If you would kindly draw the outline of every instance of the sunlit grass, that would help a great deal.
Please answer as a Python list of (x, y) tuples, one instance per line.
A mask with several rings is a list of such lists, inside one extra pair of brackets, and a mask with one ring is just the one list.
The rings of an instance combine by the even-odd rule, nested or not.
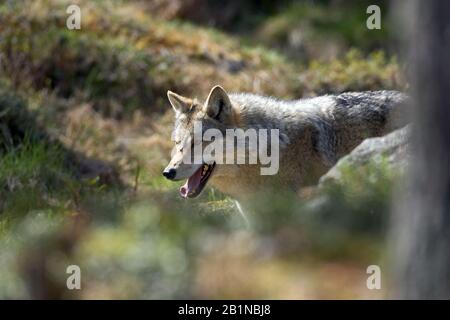
[(64, 159), (62, 151), (58, 148), (44, 143), (34, 143), (26, 141), (19, 147), (10, 149), (1, 156), (0, 161), (0, 185), (3, 190), (2, 203), (3, 214), (2, 218), (6, 215), (11, 215), (16, 219), (21, 215), (33, 210), (46, 209), (48, 208), (57, 211), (63, 210), (66, 205), (65, 201), (70, 198), (71, 190), (76, 189), (78, 186), (70, 172), (64, 165)]

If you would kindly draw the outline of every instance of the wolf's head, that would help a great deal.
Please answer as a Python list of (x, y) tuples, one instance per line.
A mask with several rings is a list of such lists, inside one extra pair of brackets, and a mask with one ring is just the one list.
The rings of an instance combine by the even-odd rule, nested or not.
[[(175, 124), (172, 136), (175, 146), (172, 151), (172, 157), (170, 162), (163, 172), (163, 174), (167, 179), (174, 180), (178, 180), (187, 179), (186, 183), (180, 188), (180, 193), (182, 197), (187, 198), (195, 197), (199, 195), (211, 177), (219, 171), (219, 167), (213, 159), (207, 160), (201, 157), (196, 158), (197, 150), (203, 150), (205, 143), (202, 138), (205, 131), (209, 129), (220, 130), (224, 135), (227, 128), (232, 128), (236, 126), (236, 115), (229, 97), (223, 88), (219, 86), (215, 86), (210, 92), (204, 104), (199, 103), (195, 100), (184, 97), (170, 91), (166, 94), (175, 112)], [(197, 131), (196, 133), (196, 139), (194, 139), (194, 129), (196, 125), (201, 124), (201, 136), (199, 140)]]

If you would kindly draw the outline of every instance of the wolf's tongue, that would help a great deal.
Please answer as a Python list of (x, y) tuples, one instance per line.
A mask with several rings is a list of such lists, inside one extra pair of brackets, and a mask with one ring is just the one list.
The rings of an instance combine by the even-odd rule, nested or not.
[(188, 194), (196, 190), (200, 184), (202, 175), (202, 167), (200, 167), (192, 176), (188, 178), (185, 184), (181, 187), (180, 188), (180, 195), (185, 198), (187, 198)]

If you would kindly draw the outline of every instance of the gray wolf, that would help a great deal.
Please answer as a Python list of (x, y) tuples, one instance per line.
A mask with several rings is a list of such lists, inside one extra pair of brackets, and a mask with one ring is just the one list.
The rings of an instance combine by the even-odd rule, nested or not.
[[(207, 184), (212, 186), (241, 202), (245, 202), (263, 192), (290, 190), (295, 192), (301, 187), (317, 183), (318, 179), (332, 167), (340, 157), (347, 154), (365, 139), (370, 137), (381, 136), (406, 124), (400, 107), (406, 99), (405, 94), (394, 91), (349, 92), (336, 95), (328, 95), (291, 101), (285, 101), (248, 93), (235, 93), (229, 94), (220, 86), (213, 87), (204, 103), (168, 91), (168, 99), (175, 112), (175, 123), (172, 138), (175, 142), (171, 160), (162, 174), (170, 180), (188, 180), (180, 189), (181, 196), (191, 198), (198, 196)], [(186, 163), (187, 151), (191, 145), (194, 122), (201, 122), (203, 130), (214, 128), (223, 132), (230, 128), (255, 129), (279, 129), (279, 169), (276, 175), (260, 175), (260, 163), (250, 164)]]

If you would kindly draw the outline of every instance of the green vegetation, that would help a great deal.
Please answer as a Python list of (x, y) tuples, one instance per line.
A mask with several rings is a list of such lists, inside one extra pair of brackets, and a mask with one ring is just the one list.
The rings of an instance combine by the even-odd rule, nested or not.
[[(388, 169), (375, 165), (359, 169), (349, 168), (341, 186), (328, 187), (303, 200), (272, 197), (268, 203), (261, 201), (260, 215), (253, 218), (250, 230), (235, 212), (233, 201), (215, 190), (207, 191), (197, 200), (187, 202), (178, 197), (178, 186), (163, 179), (160, 173), (171, 152), (170, 130), (172, 115), (165, 96), (168, 89), (203, 99), (213, 84), (221, 84), (230, 91), (248, 91), (285, 98), (291, 98), (351, 90), (392, 89), (405, 87), (397, 61), (374, 43), (365, 43), (366, 35), (357, 36), (348, 33), (353, 29), (334, 16), (329, 25), (323, 25), (324, 12), (307, 4), (295, 5), (285, 13), (278, 11), (257, 24), (261, 44), (255, 45), (246, 34), (229, 34), (184, 20), (164, 20), (154, 15), (139, 1), (79, 1), (82, 12), (82, 30), (70, 31), (65, 28), (66, 1), (39, 0), (34, 2), (6, 1), (0, 4), (0, 218), (0, 298), (256, 298), (377, 297), (361, 290), (365, 285), (365, 265), (382, 260), (381, 236), (393, 178)], [(298, 59), (266, 47), (284, 39), (283, 32), (293, 20), (312, 21), (307, 30), (347, 40), (346, 45), (356, 47), (328, 59)], [(68, 291), (65, 287), (66, 265), (77, 264), (83, 269), (82, 291)], [(360, 15), (349, 11), (349, 23), (356, 24)], [(325, 276), (328, 284), (321, 283)]]
[(370, 1), (317, 1), (294, 1), (282, 7), (275, 15), (263, 20), (259, 25), (256, 33), (265, 44), (278, 46), (291, 56), (306, 60), (321, 58), (326, 59), (353, 46), (357, 46), (366, 53), (379, 48), (387, 49), (389, 31), (391, 27), (387, 17), (389, 9), (385, 2), (379, 0), (376, 4), (380, 6), (383, 14), (383, 27), (379, 30), (368, 30), (365, 23), (367, 17), (366, 8), (374, 3)]

